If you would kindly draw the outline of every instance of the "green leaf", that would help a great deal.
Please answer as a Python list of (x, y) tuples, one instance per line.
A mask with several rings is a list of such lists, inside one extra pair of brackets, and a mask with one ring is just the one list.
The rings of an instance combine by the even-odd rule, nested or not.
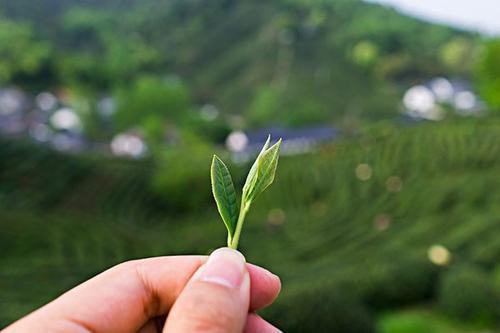
[(248, 205), (274, 181), (276, 171), (279, 157), (279, 152), (281, 144), (281, 139), (271, 147), (262, 151), (257, 158), (255, 163), (256, 167), (254, 173), (250, 174), (253, 171), (251, 170), (247, 179), (248, 184), (247, 191), (244, 191), (244, 197), (245, 205)]
[(270, 135), (269, 135), (262, 149), (253, 164), (247, 176), (246, 181), (243, 188), (243, 197), (246, 197), (246, 194), (250, 193), (254, 186), (256, 181), (257, 181), (257, 177), (258, 159), (265, 153), (266, 149), (268, 149), (270, 142)]
[(234, 234), (238, 218), (239, 210), (236, 194), (232, 179), (229, 171), (226, 165), (222, 161), (221, 159), (214, 155), (211, 166), (211, 178), (212, 190), (217, 206), (219, 212), (228, 231), (228, 239), (230, 240)]
[(243, 192), (241, 202), (241, 207), (238, 207), (235, 191), (229, 170), (226, 166), (218, 157), (214, 155), (211, 167), (211, 175), (212, 189), (218, 210), (228, 231), (228, 236), (227, 243), (230, 248), (237, 249), (245, 218), (248, 211), (253, 200), (271, 184), (274, 180), (278, 162), (281, 138), (277, 143), (270, 147), (270, 135), (256, 159), (250, 170), (243, 188)]

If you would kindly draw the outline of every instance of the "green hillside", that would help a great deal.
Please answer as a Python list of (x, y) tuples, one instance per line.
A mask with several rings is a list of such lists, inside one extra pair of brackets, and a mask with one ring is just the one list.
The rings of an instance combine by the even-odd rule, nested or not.
[[(241, 249), (250, 261), (270, 268), (281, 276), (284, 288), (277, 304), (265, 312), (265, 316), (287, 332), (369, 332), (375, 329), (374, 320), (381, 314), (403, 306), (416, 306), (483, 327), (492, 327), (499, 319), (494, 273), (499, 271), (500, 246), (498, 217), (500, 213), (500, 122), (494, 118), (478, 120), (460, 120), (402, 128), (382, 123), (366, 128), (359, 137), (326, 146), (316, 154), (282, 158), (274, 185), (258, 201), (249, 216), (241, 242)], [(154, 172), (154, 163), (150, 161), (129, 162), (105, 161), (91, 157), (68, 157), (46, 150), (35, 149), (29, 145), (5, 141), (0, 146), (0, 265), (2, 269), (0, 275), (0, 326), (14, 319), (105, 268), (125, 260), (147, 256), (193, 253), (205, 253), (224, 244), (224, 229), (217, 220), (217, 212), (209, 196), (198, 198), (196, 213), (179, 213), (179, 209), (169, 209), (169, 196), (159, 198), (148, 185)], [(441, 266), (430, 262), (427, 251), (434, 245), (443, 246), (452, 257)], [(209, 158), (205, 168), (199, 166), (190, 179), (200, 188), (209, 188)], [(188, 201), (199, 194), (190, 184), (176, 194)], [(403, 327), (392, 318), (385, 317), (384, 327)], [(402, 315), (403, 325), (411, 324), (416, 314)], [(473, 297), (460, 291), (469, 286), (474, 290)], [(244, 167), (239, 169), (236, 181), (242, 182)], [(474, 309), (462, 313), (456, 304)], [(383, 332), (422, 332), (409, 329), (387, 331)]]
[(187, 83), (196, 104), (213, 103), (225, 114), (246, 114), (251, 126), (272, 123), (299, 125), (344, 119), (376, 119), (395, 116), (400, 94), (399, 83), (427, 79), (438, 74), (469, 76), (477, 36), (404, 16), (392, 9), (356, 0), (319, 0), (315, 1), (281, 0), (277, 1), (233, 0), (196, 1), (174, 0), (122, 1), (42, 0), (33, 5), (28, 0), (12, 1), (1, 0), (0, 7), (6, 18), (30, 26), (34, 41), (44, 41), (50, 54), (29, 60), (41, 64), (13, 72), (10, 80), (32, 87), (63, 86), (77, 87), (89, 94), (101, 94), (130, 84), (142, 74), (175, 75)]

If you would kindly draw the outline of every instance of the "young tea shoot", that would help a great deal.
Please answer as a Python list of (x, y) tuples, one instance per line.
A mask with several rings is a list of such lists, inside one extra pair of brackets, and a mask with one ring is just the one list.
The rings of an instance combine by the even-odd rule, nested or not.
[(228, 233), (227, 244), (230, 248), (237, 249), (239, 240), (246, 215), (251, 205), (258, 195), (264, 191), (274, 180), (278, 162), (281, 139), (270, 147), (270, 135), (252, 166), (249, 172), (242, 190), (241, 200), (239, 204), (231, 175), (228, 168), (220, 158), (214, 155), (211, 166), (211, 180), (212, 190), (218, 210), (226, 227)]

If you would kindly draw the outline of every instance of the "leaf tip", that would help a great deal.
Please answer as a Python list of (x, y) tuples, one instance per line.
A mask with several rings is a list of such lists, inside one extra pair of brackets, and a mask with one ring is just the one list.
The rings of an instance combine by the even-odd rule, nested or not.
[(275, 150), (277, 152), (279, 151), (281, 146), (282, 140), (282, 138), (279, 139), (279, 140), (270, 147), (267, 149), (266, 150), (266, 151), (270, 151)]
[(221, 158), (214, 154), (213, 156), (212, 163), (213, 164), (216, 162), (223, 163), (223, 160), (222, 162)]
[(268, 136), (263, 147), (262, 151), (263, 151), (267, 150), (270, 144), (271, 138), (271, 134), (268, 134)]

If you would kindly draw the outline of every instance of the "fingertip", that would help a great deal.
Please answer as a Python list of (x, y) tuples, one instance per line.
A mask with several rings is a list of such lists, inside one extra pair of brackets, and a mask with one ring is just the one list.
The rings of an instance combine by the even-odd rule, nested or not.
[(249, 308), (250, 296), (250, 277), (243, 257), (239, 252), (225, 248), (221, 248), (213, 252), (205, 264), (195, 273), (182, 292), (169, 313), (165, 328), (166, 331), (183, 332), (241, 332), (244, 327)]
[(220, 248), (213, 252), (207, 261), (196, 273), (193, 277), (193, 279), (208, 282), (220, 284), (230, 288), (239, 288), (247, 271), (244, 257), (240, 252), (227, 248)]
[(247, 269), (250, 275), (252, 292), (251, 295), (250, 306), (251, 310), (257, 310), (265, 307), (271, 304), (277, 297), (281, 289), (281, 281), (278, 276), (263, 268), (252, 264), (247, 264)]
[(222, 247), (215, 250), (211, 253), (209, 257), (214, 256), (212, 255), (220, 253), (222, 254), (226, 254), (238, 256), (242, 261), (246, 262), (246, 258), (245, 257), (241, 252), (236, 249), (233, 249), (229, 247)]

